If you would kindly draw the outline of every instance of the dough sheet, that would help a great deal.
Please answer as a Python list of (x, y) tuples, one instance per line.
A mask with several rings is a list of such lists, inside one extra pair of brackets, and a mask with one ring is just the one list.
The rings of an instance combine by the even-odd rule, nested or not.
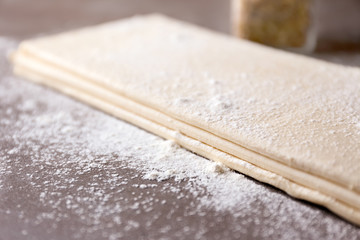
[(15, 72), (29, 79), (54, 88), (106, 112), (168, 139), (172, 139), (187, 149), (213, 160), (222, 162), (233, 169), (282, 189), (293, 196), (325, 206), (334, 212), (354, 223), (360, 224), (360, 101), (358, 96), (360, 91), (360, 69), (340, 66), (272, 49), (219, 34), (158, 15), (136, 17), (48, 37), (24, 41), (12, 58)]

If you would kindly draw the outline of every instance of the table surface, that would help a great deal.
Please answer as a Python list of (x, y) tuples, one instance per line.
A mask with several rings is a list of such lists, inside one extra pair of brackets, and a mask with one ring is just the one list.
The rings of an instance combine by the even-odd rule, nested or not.
[[(147, 133), (51, 90), (28, 82), (13, 76), (6, 55), (22, 39), (86, 26), (143, 13), (158, 12), (225, 33), (229, 33), (229, 1), (211, 0), (172, 0), (120, 0), (77, 0), (50, 1), (46, 0), (0, 0), (0, 239), (194, 239), (287, 239), (291, 238), (300, 239), (359, 239), (360, 229), (319, 206), (295, 199), (272, 187), (252, 179), (246, 179), (249, 190), (260, 189), (264, 199), (257, 193), (247, 193), (251, 206), (243, 207), (244, 199), (230, 209), (217, 209), (215, 205), (200, 204), (199, 200), (218, 198), (223, 199), (226, 194), (231, 198), (240, 193), (219, 185), (213, 192), (206, 186), (196, 186), (200, 181), (184, 178), (179, 181), (173, 178), (160, 182), (144, 179), (144, 169), (134, 166), (137, 150), (132, 149), (128, 142), (145, 141), (163, 141)], [(360, 66), (360, 54), (356, 52), (324, 52), (311, 55), (325, 60), (352, 66)], [(124, 142), (117, 152), (115, 143), (101, 132), (107, 124), (111, 126), (120, 126), (116, 132)], [(98, 137), (108, 145), (104, 151), (98, 144), (92, 145), (87, 140)], [(277, 205), (267, 206), (263, 203), (271, 202), (271, 197)], [(89, 143), (87, 150), (82, 148)], [(194, 159), (201, 158), (194, 155)]]

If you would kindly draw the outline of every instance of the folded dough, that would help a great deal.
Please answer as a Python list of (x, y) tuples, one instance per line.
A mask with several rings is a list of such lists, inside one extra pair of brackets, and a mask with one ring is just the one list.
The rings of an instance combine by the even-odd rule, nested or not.
[(360, 69), (331, 64), (265, 47), (219, 34), (158, 15), (136, 17), (48, 37), (24, 41), (12, 58), (15, 72), (29, 79), (52, 87), (100, 109), (168, 139), (172, 139), (194, 152), (227, 165), (236, 170), (277, 187), (296, 197), (322, 205), (355, 224), (360, 224)]

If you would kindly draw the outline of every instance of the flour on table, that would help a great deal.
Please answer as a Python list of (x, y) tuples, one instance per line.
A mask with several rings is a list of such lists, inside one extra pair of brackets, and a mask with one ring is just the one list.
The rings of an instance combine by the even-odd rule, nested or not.
[[(148, 233), (148, 238), (157, 239), (192, 238), (214, 238), (248, 236), (255, 238), (302, 239), (338, 239), (343, 238), (356, 239), (360, 233), (359, 229), (318, 207), (295, 200), (279, 191), (232, 171), (220, 163), (211, 162), (178, 146), (174, 142), (164, 140), (136, 127), (95, 110), (50, 90), (12, 77), (10, 70), (0, 72), (0, 169), (0, 219), (5, 228), (12, 220), (27, 228), (18, 231), (25, 239), (46, 226), (48, 237), (53, 236), (65, 222), (74, 221), (79, 227), (67, 230), (67, 238), (82, 238), (93, 239), (97, 238), (118, 239), (133, 236), (141, 237), (142, 232)], [(9, 69), (4, 57), (4, 53), (14, 46), (14, 42), (0, 37), (0, 69)], [(220, 99), (214, 99), (213, 104), (226, 111), (228, 104), (221, 105)], [(211, 223), (204, 221), (204, 215), (215, 220)], [(220, 235), (214, 235), (211, 229), (218, 229)], [(28, 205), (32, 204), (36, 211), (30, 211)]]

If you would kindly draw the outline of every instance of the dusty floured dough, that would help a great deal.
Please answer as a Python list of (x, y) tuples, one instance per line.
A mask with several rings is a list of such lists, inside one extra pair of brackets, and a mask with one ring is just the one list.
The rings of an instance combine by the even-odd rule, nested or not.
[(159, 135), (175, 141), (194, 152), (220, 162), (232, 168), (284, 190), (293, 196), (321, 204), (354, 223), (360, 224), (360, 97), (360, 73), (358, 69), (339, 66), (275, 50), (225, 36), (156, 15), (151, 15), (102, 25), (68, 33), (23, 42), (13, 57), (16, 72), (32, 80), (48, 85), (118, 117), (122, 118)]

